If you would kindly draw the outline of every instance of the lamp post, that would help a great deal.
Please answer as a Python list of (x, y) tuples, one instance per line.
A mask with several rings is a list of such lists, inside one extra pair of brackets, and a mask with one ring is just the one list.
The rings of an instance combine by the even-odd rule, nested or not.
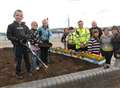
[(67, 24), (68, 22), (68, 29), (70, 26), (70, 19), (68, 14)]

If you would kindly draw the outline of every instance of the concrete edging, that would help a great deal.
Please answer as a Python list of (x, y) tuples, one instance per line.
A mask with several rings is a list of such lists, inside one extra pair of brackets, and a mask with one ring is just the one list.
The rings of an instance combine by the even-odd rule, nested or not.
[[(111, 88), (109, 87), (104, 87), (102, 86), (110, 85), (109, 82), (114, 77), (117, 75), (120, 77), (118, 73), (120, 72), (120, 68), (112, 67), (108, 69), (103, 69), (103, 67), (99, 67), (101, 68), (98, 68), (90, 70), (82, 71), (74, 73), (72, 73), (68, 74), (55, 77), (43, 79), (41, 80), (29, 82), (24, 83), (11, 86), (1, 87), (2, 88), (89, 88), (87, 87), (92, 88)], [(107, 84), (103, 82), (108, 81)]]

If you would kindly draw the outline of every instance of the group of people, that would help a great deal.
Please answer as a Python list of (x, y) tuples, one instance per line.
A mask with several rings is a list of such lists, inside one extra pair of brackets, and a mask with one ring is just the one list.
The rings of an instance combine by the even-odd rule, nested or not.
[[(39, 60), (36, 56), (32, 55), (32, 63), (30, 60), (29, 55), (31, 49), (42, 61), (44, 63), (47, 65), (48, 63), (48, 53), (49, 47), (42, 47), (40, 46), (41, 44), (44, 45), (48, 44), (49, 42), (50, 37), (52, 34), (49, 29), (48, 20), (49, 19), (43, 19), (42, 22), (42, 27), (39, 27), (38, 29), (38, 23), (35, 21), (34, 20), (31, 24), (31, 31), (28, 27), (23, 21), (22, 23), (23, 15), (23, 11), (21, 10), (16, 10), (13, 15), (15, 19), (15, 21), (9, 25), (8, 24), (7, 34), (7, 38), (12, 42), (14, 49), (15, 54), (16, 70), (16, 78), (20, 79), (24, 77), (22, 76), (21, 71), (21, 67), (22, 59), (24, 59), (25, 65), (28, 73), (28, 77), (31, 78), (32, 76), (32, 70), (36, 69), (37, 71), (41, 65)], [(28, 42), (30, 42), (31, 47), (28, 47)]]
[(78, 51), (83, 51), (87, 53), (91, 53), (99, 55), (102, 55), (106, 60), (106, 65), (105, 63), (104, 68), (109, 68), (111, 63), (111, 59), (113, 55), (113, 53), (116, 59), (117, 59), (116, 62), (117, 67), (119, 64), (119, 59), (117, 58), (120, 58), (120, 44), (119, 40), (120, 38), (120, 34), (119, 30), (117, 26), (113, 26), (111, 29), (107, 28), (102, 29), (97, 26), (97, 22), (95, 21), (92, 22), (92, 27), (90, 29), (84, 28), (84, 24), (82, 20), (81, 20), (79, 21), (78, 22), (78, 28), (74, 28), (72, 27), (66, 28), (64, 29), (64, 33), (61, 39), (61, 42), (65, 43), (64, 44), (64, 48), (66, 49), (70, 49), (80, 52)]
[[(41, 65), (36, 56), (32, 55), (32, 64), (30, 61), (29, 55), (30, 51), (27, 46), (29, 40), (31, 46), (30, 48), (47, 66), (48, 62), (48, 53), (49, 47), (41, 47), (40, 44), (41, 44), (45, 45), (50, 43), (49, 40), (52, 34), (50, 30), (49, 31), (48, 19), (43, 19), (42, 22), (42, 27), (39, 27), (38, 29), (38, 23), (35, 21), (34, 20), (31, 24), (31, 30), (29, 30), (28, 26), (23, 22), (22, 21), (23, 17), (23, 13), (22, 10), (16, 10), (13, 15), (15, 19), (15, 21), (9, 25), (8, 24), (7, 35), (8, 39), (11, 41), (14, 47), (15, 56), (16, 68), (16, 78), (20, 79), (24, 77), (22, 76), (21, 71), (21, 67), (22, 59), (24, 59), (25, 64), (28, 74), (29, 77), (32, 77), (32, 70), (37, 69), (35, 70), (39, 70), (39, 68)], [(79, 21), (78, 22), (78, 27), (76, 28), (71, 27), (67, 28), (64, 29), (64, 33), (61, 39), (62, 42), (64, 43), (65, 49), (71, 49), (77, 51), (75, 52), (83, 51), (88, 53), (92, 53), (104, 56), (106, 60), (106, 63), (105, 68), (109, 68), (112, 56), (113, 56), (113, 52), (116, 59), (117, 57), (117, 63), (119, 62), (120, 54), (120, 34), (119, 30), (117, 26), (113, 26), (111, 30), (112, 31), (111, 34), (108, 28), (104, 28), (103, 30), (97, 26), (97, 24), (94, 20), (92, 23), (92, 27), (89, 29), (85, 28), (82, 20), (81, 20)]]

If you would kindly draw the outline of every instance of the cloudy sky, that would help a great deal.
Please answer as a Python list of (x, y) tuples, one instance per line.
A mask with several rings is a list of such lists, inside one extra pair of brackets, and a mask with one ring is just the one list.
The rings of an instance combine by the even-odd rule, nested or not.
[(77, 22), (78, 20), (82, 20), (84, 21), (84, 25), (85, 27), (89, 27), (91, 26), (91, 22), (92, 20), (96, 20), (98, 24), (98, 26), (105, 26), (120, 25), (120, 12), (119, 8), (120, 8), (119, 2), (120, 2), (119, 0), (0, 0), (0, 12), (1, 10), (0, 19), (0, 32), (6, 32), (7, 29), (7, 25), (14, 21), (13, 20), (15, 19), (13, 18), (13, 14), (16, 9), (20, 9), (23, 10), (24, 14), (24, 17), (23, 22), (24, 20), (29, 27), (30, 27), (30, 23), (33, 21), (37, 21), (39, 24), (40, 27), (41, 25), (41, 21), (42, 19), (47, 17), (49, 18), (49, 22), (50, 28), (63, 27), (67, 27), (67, 21), (69, 16), (70, 20), (70, 26), (76, 27), (77, 26)]

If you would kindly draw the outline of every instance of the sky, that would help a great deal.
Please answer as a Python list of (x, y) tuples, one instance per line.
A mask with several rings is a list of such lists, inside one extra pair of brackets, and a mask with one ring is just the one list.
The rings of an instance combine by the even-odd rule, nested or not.
[(68, 25), (68, 16), (70, 20), (70, 26), (77, 27), (77, 23), (79, 20), (83, 20), (84, 22), (84, 27), (91, 27), (91, 23), (94, 19), (96, 21), (99, 27), (109, 26), (116, 25), (120, 25), (120, 12), (119, 8), (120, 8), (119, 2), (120, 2), (119, 0), (0, 0), (0, 12), (1, 10), (0, 19), (0, 32), (6, 32), (8, 24), (12, 23), (14, 21), (13, 14), (16, 9), (20, 9), (22, 10), (24, 14), (24, 18), (23, 20), (28, 26), (30, 29), (30, 25), (32, 21), (37, 21), (40, 27), (41, 25), (42, 18), (43, 19), (48, 17), (49, 19), (49, 24), (50, 28), (56, 28), (67, 27)]

